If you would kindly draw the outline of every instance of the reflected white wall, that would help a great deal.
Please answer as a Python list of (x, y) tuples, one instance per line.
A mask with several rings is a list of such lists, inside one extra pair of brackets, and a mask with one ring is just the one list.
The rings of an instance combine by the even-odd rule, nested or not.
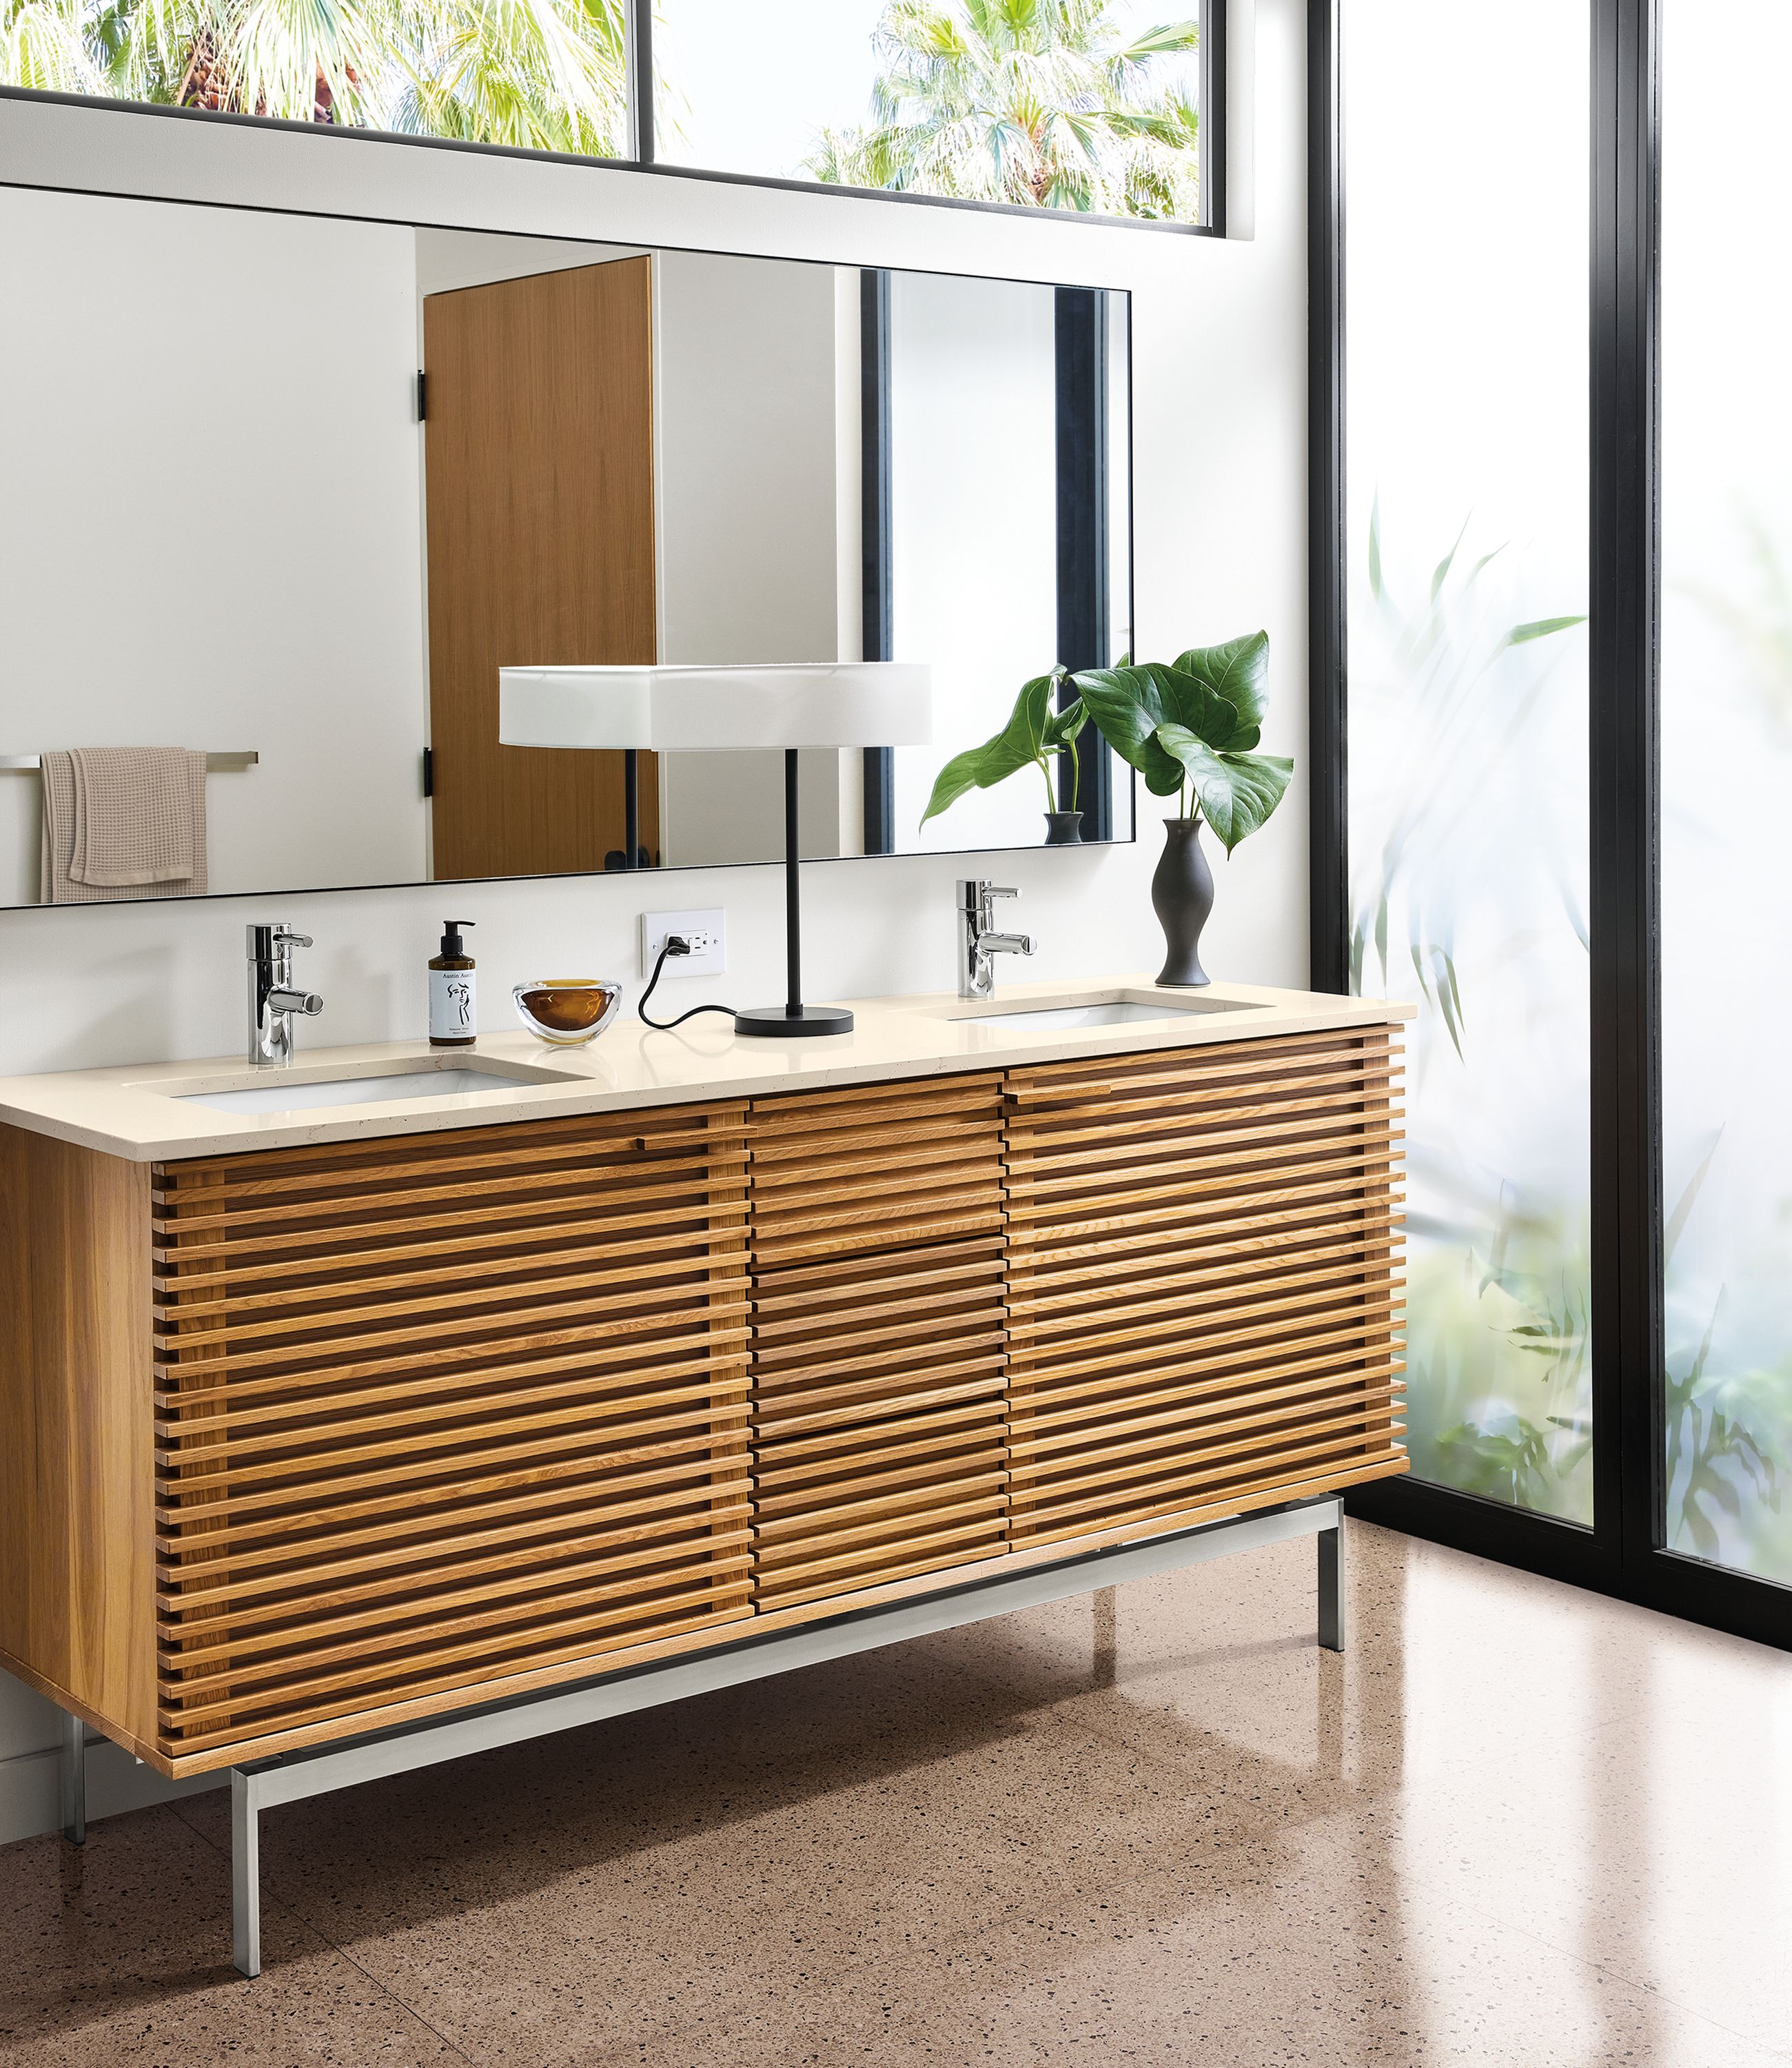
[[(0, 755), (80, 746), (169, 744), (260, 754), (258, 767), (207, 781), (211, 890), (412, 881), (424, 874), (425, 813), (420, 775), (425, 718), (413, 237), (408, 227), (0, 188), (0, 265), (10, 314), (0, 328)], [(0, 906), (35, 902), (39, 894), (39, 792), (35, 777), (0, 775)]]
[(935, 669), (936, 742), (931, 748), (898, 751), (896, 759), (894, 831), (898, 848), (933, 852), (1040, 843), (1048, 800), (1044, 781), (1025, 770), (991, 791), (973, 791), (916, 833), (939, 767), (1001, 728), (1024, 681), (1047, 671), (1057, 659), (1054, 291), (1034, 283), (898, 273), (891, 282), (893, 658), (929, 661)]
[[(834, 660), (839, 657), (840, 605), (838, 298), (833, 267), (714, 254), (660, 251), (654, 263), (660, 658), (667, 664)], [(781, 858), (784, 844), (782, 755), (756, 752), (664, 756), (660, 766), (662, 859), (666, 866)], [(812, 857), (843, 853), (841, 754), (818, 749), (800, 757), (803, 852)]]

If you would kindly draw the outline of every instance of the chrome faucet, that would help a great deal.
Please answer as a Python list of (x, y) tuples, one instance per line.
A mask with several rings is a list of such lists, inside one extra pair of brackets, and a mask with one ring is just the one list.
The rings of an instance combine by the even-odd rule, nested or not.
[(994, 955), (1000, 951), (1030, 956), (1033, 944), (1029, 935), (994, 931), (994, 899), (1019, 896), (1019, 891), (980, 880), (961, 880), (957, 886), (961, 937), (957, 990), (961, 999), (987, 999), (994, 994)]
[(294, 1015), (315, 1016), (323, 1011), (323, 1001), (319, 995), (294, 988), (293, 948), (312, 946), (311, 938), (278, 923), (247, 926), (249, 1063), (259, 1068), (289, 1065), (294, 1058)]

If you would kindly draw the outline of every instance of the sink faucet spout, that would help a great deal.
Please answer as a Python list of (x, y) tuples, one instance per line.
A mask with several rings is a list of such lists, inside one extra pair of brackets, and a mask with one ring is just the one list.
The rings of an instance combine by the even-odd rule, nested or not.
[(295, 988), (292, 959), (295, 947), (313, 946), (311, 938), (278, 923), (250, 925), (246, 930), (248, 1027), (248, 1061), (255, 1067), (278, 1067), (291, 1063), (294, 1053), (294, 1021), (295, 1016), (315, 1016), (323, 1010), (323, 999), (317, 994)]
[(994, 928), (994, 899), (1018, 897), (1018, 891), (982, 880), (963, 880), (957, 885), (959, 928), (958, 995), (962, 999), (982, 999), (993, 995), (994, 979), (994, 955), (998, 952), (1030, 955), (1034, 947), (1030, 935), (997, 931)]

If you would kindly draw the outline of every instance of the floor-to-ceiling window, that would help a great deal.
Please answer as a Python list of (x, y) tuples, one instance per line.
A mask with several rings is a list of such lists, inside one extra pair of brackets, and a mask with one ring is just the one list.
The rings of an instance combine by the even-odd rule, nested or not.
[(1792, 397), (1786, 383), (1792, 289), (1782, 258), (1784, 83), (1792, 68), (1792, 9), (1782, 0), (1679, 0), (1664, 13), (1661, 258), (1661, 906), (1666, 1400), (1663, 1432), (1666, 1541), (1672, 1550), (1786, 1583), (1792, 1577), (1792, 1117), (1786, 1059), (1792, 1044), (1792, 891), (1784, 837), (1792, 791)]
[(1588, 1138), (1587, 791), (1588, 22), (1585, 0), (1511, 0), (1498, 8), (1417, 0), (1343, 0), (1341, 14), (1347, 240), (1349, 953), (1354, 987), (1416, 1003), (1409, 1046), (1409, 1439), (1415, 1475), (1443, 1485), (1582, 1524), (1592, 1520)]
[(1351, 1496), (1355, 1511), (1792, 1648), (1792, 1108), (1782, 1087), (1792, 898), (1779, 864), (1783, 802), (1792, 782), (1792, 414), (1782, 369), (1792, 303), (1779, 256), (1779, 83), (1792, 62), (1792, 10), (1774, 0), (1510, 0), (1502, 7), (1415, 0), (1309, 0), (1312, 275), (1323, 348), (1313, 364), (1314, 980), (1410, 998), (1409, 1476)]

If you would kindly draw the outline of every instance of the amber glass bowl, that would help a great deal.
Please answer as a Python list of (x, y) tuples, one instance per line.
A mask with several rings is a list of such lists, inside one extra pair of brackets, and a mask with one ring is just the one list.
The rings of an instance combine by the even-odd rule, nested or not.
[(576, 1045), (591, 1040), (615, 1018), (622, 1002), (623, 986), (615, 980), (580, 977), (536, 979), (516, 985), (512, 992), (515, 1008), (524, 1026), (543, 1042), (555, 1045)]

